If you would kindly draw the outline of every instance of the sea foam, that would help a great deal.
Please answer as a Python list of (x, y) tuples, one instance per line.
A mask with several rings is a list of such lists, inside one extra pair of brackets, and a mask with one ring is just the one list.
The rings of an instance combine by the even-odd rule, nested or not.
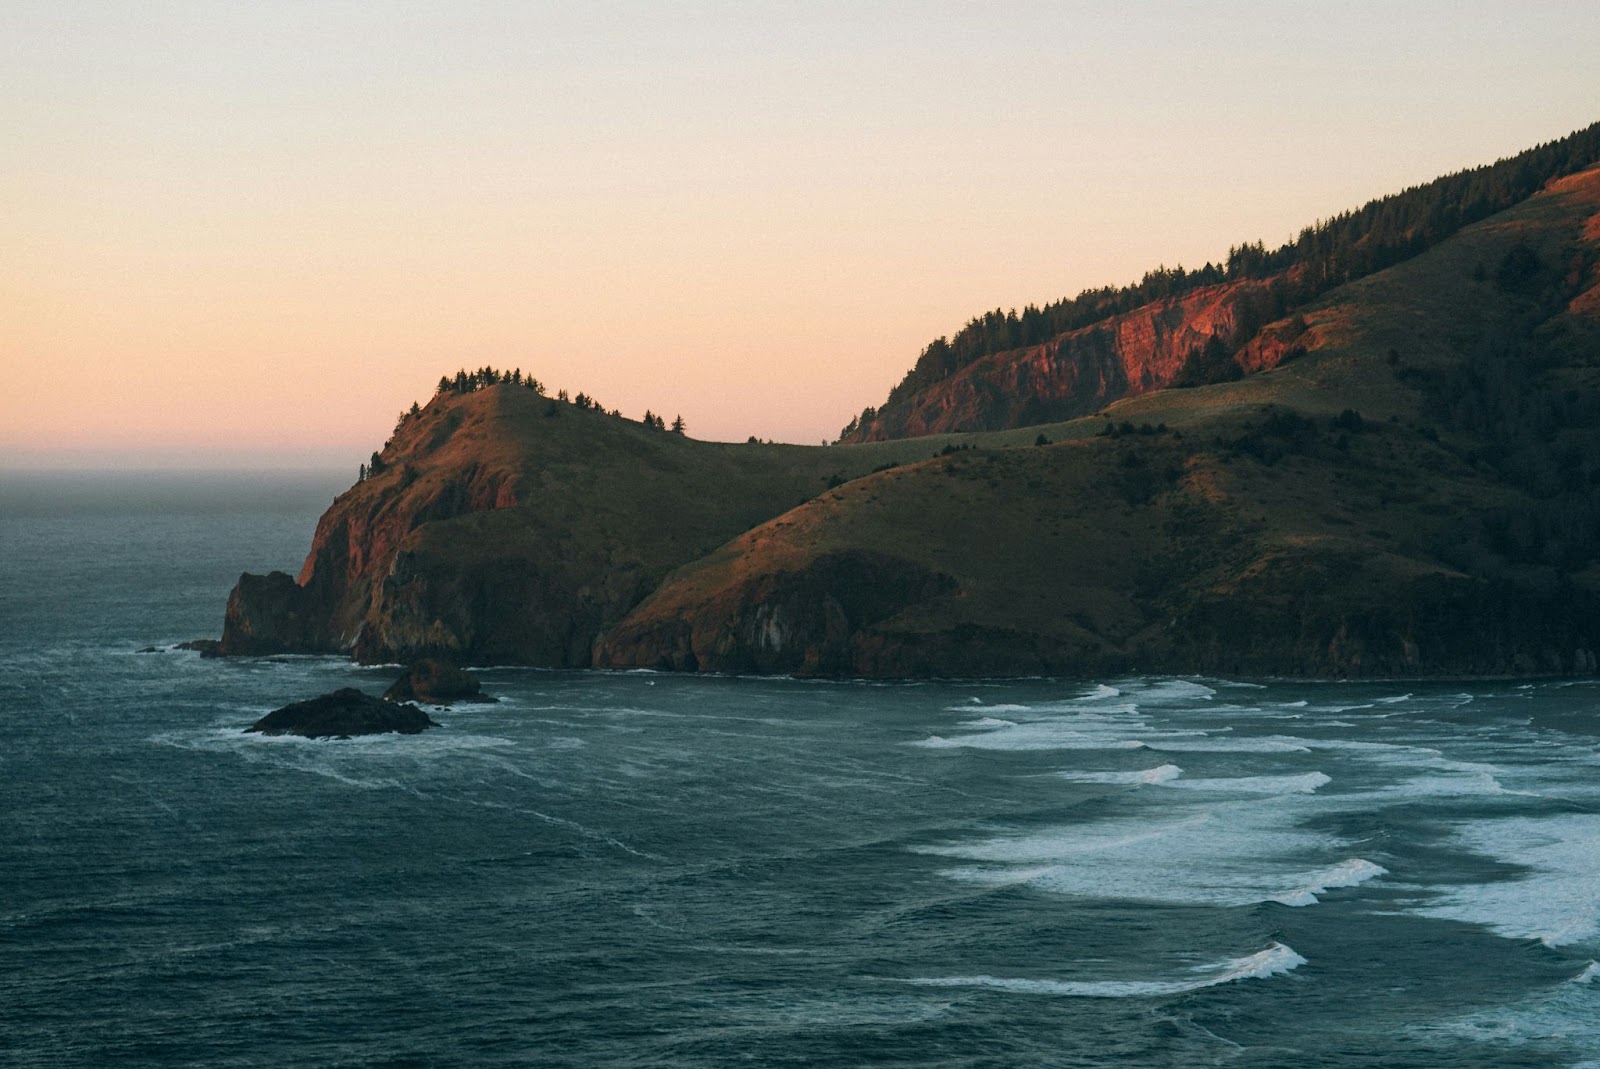
[[(961, 882), (994, 886), (1025, 885), (1043, 893), (1086, 899), (1236, 907), (1310, 894), (1367, 872), (1319, 870), (1306, 863), (1349, 847), (1345, 841), (1302, 825), (1301, 816), (1314, 803), (1300, 795), (1256, 795), (1203, 805), (1166, 803), (1153, 813), (1147, 803), (1136, 806), (1142, 812), (1027, 832), (911, 848), (918, 853), (960, 859), (966, 864), (943, 871), (944, 876)], [(1151, 788), (1164, 794), (1181, 777)]]
[(1296, 775), (1185, 779), (1164, 784), (1175, 789), (1229, 793), (1264, 794), (1314, 793), (1318, 788), (1331, 782), (1331, 778), (1318, 770)]
[(1268, 738), (1234, 738), (1220, 739), (1212, 738), (1184, 741), (1158, 737), (1142, 740), (1147, 747), (1153, 750), (1165, 752), (1226, 753), (1310, 753), (1309, 748), (1297, 742)]
[(1369, 880), (1387, 874), (1388, 869), (1361, 858), (1352, 858), (1326, 869), (1308, 875), (1300, 886), (1270, 899), (1284, 905), (1297, 907), (1313, 905), (1319, 901), (1318, 896), (1331, 889), (1356, 886)]
[(1191, 972), (1197, 974), (1188, 978), (1165, 980), (1122, 980), (1070, 981), (980, 976), (915, 978), (906, 982), (923, 986), (958, 987), (985, 987), (1025, 994), (1098, 998), (1133, 998), (1177, 995), (1242, 980), (1267, 978), (1288, 973), (1308, 961), (1285, 944), (1274, 942), (1263, 950), (1248, 956), (1195, 967)]
[(1522, 876), (1449, 888), (1435, 903), (1418, 909), (1426, 915), (1484, 925), (1504, 937), (1537, 939), (1551, 947), (1591, 941), (1600, 936), (1600, 815), (1571, 813), (1538, 817), (1506, 817), (1465, 822), (1456, 828), (1456, 841), (1473, 852), (1527, 870)]
[(1104, 772), (1087, 772), (1065, 771), (1056, 774), (1062, 778), (1075, 782), (1105, 784), (1123, 784), (1134, 785), (1166, 783), (1179, 777), (1182, 772), (1181, 767), (1171, 764), (1164, 764), (1159, 766), (1141, 770)]

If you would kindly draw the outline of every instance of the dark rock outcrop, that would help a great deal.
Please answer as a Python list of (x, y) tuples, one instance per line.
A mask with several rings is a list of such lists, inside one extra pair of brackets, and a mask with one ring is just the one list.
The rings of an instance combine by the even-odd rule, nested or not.
[(691, 615), (652, 611), (649, 602), (597, 645), (596, 663), (603, 666), (750, 673), (787, 673), (808, 676), (844, 676), (868, 674), (861, 657), (874, 625), (906, 608), (953, 592), (955, 581), (914, 563), (882, 552), (856, 550), (824, 554), (798, 570), (758, 574), (699, 605)]
[(343, 688), (329, 694), (284, 706), (259, 720), (246, 731), (268, 735), (297, 735), (310, 738), (337, 738), (386, 733), (417, 734), (430, 727), (440, 726), (415, 705), (395, 703), (372, 697), (354, 688)]
[(448, 662), (435, 658), (423, 658), (413, 664), (383, 695), (384, 700), (394, 702), (419, 701), (435, 704), (448, 704), (454, 702), (495, 702), (495, 698), (481, 694), (481, 683), (475, 675)]
[(228, 599), (222, 638), (215, 652), (223, 656), (281, 653), (314, 653), (333, 652), (336, 648), (329, 635), (326, 614), (316, 599), (286, 573), (275, 571), (265, 575), (243, 574)]

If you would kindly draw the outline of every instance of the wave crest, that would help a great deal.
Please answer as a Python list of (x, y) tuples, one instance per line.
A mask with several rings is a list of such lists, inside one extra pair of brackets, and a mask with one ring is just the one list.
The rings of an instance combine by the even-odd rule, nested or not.
[(1133, 785), (1166, 783), (1182, 775), (1182, 768), (1172, 764), (1164, 764), (1156, 767), (1140, 770), (1109, 772), (1060, 772), (1056, 774), (1060, 777), (1074, 782), (1104, 784), (1124, 784)]
[(1318, 896), (1331, 889), (1356, 886), (1376, 877), (1387, 874), (1388, 870), (1376, 864), (1361, 858), (1351, 858), (1318, 872), (1309, 874), (1301, 886), (1268, 899), (1284, 905), (1297, 907), (1314, 905), (1319, 901)]
[(1197, 978), (1153, 981), (1063, 981), (981, 976), (913, 978), (905, 982), (922, 986), (978, 986), (1029, 994), (1100, 998), (1151, 997), (1180, 994), (1241, 980), (1266, 978), (1287, 973), (1306, 963), (1306, 959), (1284, 944), (1274, 942), (1263, 950), (1248, 956), (1196, 967), (1193, 972), (1207, 974)]

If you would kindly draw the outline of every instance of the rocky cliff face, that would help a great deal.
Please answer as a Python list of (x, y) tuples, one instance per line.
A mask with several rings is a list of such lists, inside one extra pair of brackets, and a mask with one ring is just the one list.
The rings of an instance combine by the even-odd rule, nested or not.
[[(1576, 176), (1408, 261), (1332, 292), (1297, 315), (1253, 329), (1262, 283), (1210, 289), (978, 364), (907, 407), (902, 432), (1031, 419), (1043, 397), (1073, 413), (1118, 397), (1108, 415), (1045, 428), (974, 433), (942, 443), (907, 437), (824, 449), (695, 442), (505, 386), (436, 399), (397, 430), (374, 475), (345, 492), (322, 519), (301, 575), (244, 576), (230, 599), (222, 652), (347, 651), (368, 662), (442, 655), (455, 661), (881, 677), (1152, 672), (1415, 676), (1594, 672), (1600, 644), (1600, 302), (1600, 169)], [(1255, 375), (1193, 389), (1163, 390), (1197, 346), (1225, 334), (1252, 336), (1227, 358)]]
[(264, 577), (244, 574), (229, 598), (219, 652), (223, 656), (272, 652), (341, 652), (355, 648), (368, 626), (376, 598), (408, 539), (422, 526), (472, 512), (516, 507), (519, 473), (498, 456), (463, 461), (460, 448), (443, 450), (470, 415), (483, 419), (499, 402), (486, 394), (483, 398), (464, 398), (459, 405), (441, 404), (402, 427), (386, 451), (387, 467), (343, 493), (319, 520), (310, 551), (296, 579), (277, 572)]
[(243, 576), (229, 598), (219, 654), (248, 655), (278, 652), (349, 652), (364, 662), (407, 661), (436, 654), (461, 662), (587, 667), (597, 635), (624, 617), (671, 570), (825, 489), (830, 480), (859, 475), (877, 460), (867, 455), (842, 459), (819, 450), (782, 446), (732, 446), (700, 442), (535, 394), (522, 386), (501, 385), (464, 395), (443, 394), (401, 425), (381, 456), (379, 470), (341, 495), (321, 518), (300, 575)]
[[(1590, 171), (1424, 255), (1332, 294), (1294, 319), (1268, 324), (1233, 358), (1265, 373), (1206, 388), (1128, 396), (1113, 410), (1150, 433), (1114, 434), (1111, 422), (1052, 427), (1041, 448), (1018, 447), (1018, 435), (971, 435), (971, 448), (856, 481), (744, 536), (706, 560), (673, 574), (599, 644), (605, 665), (888, 676), (1158, 671), (1331, 676), (1593, 674), (1600, 645), (1600, 514), (1590, 488), (1600, 483), (1600, 339), (1586, 318), (1599, 273), (1593, 251), (1600, 210), (1600, 171)], [(1036, 349), (997, 355), (919, 397), (901, 434), (986, 417), (1021, 418), (1017, 392), (1040, 397), (1039, 383), (1064, 383), (1057, 396), (1089, 396), (1111, 384), (1141, 387), (1175, 371), (1176, 354), (1207, 330), (1229, 330), (1238, 293), (1216, 290), (1191, 307), (1154, 307)], [(835, 603), (848, 585), (833, 563), (853, 553), (877, 554), (872, 574), (934, 576), (882, 600), (883, 611), (852, 616)], [(1484, 277), (1511, 259), (1547, 265), (1518, 282)], [(1135, 351), (1152, 360), (1137, 381), (1117, 355)], [(983, 384), (991, 383), (1001, 406), (984, 408)]]
[(993, 354), (905, 397), (892, 397), (868, 424), (858, 427), (846, 441), (865, 442), (961, 431), (993, 430), (1069, 419), (1095, 412), (1114, 401), (1173, 385), (1192, 353), (1215, 341), (1225, 346), (1242, 373), (1266, 370), (1280, 362), (1292, 343), (1281, 326), (1272, 343), (1245, 349), (1259, 325), (1272, 318), (1282, 301), (1274, 297), (1274, 281), (1241, 281), (1202, 288), (1179, 298), (1160, 301), (1055, 338), (1045, 344)]
[(912, 606), (951, 592), (955, 581), (912, 562), (886, 553), (860, 549), (820, 554), (795, 571), (760, 572), (719, 590), (715, 596), (681, 612), (675, 604), (665, 614), (642, 607), (597, 643), (595, 663), (602, 667), (619, 666), (748, 673), (838, 676), (859, 674), (858, 637), (878, 623)]

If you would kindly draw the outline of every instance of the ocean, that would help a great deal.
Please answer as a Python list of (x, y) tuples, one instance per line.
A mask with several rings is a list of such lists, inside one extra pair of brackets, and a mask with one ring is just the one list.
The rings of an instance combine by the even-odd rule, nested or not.
[(339, 479), (326, 476), (3, 476), (0, 490), (0, 1062), (8, 1066), (560, 1066), (1277, 1067), (1600, 1066), (1600, 686), (1591, 681), (1346, 683), (1149, 677), (886, 684), (481, 668), (496, 703), (433, 711), (443, 726), (420, 736), (314, 741), (242, 733), (274, 707), (349, 684), (379, 693), (398, 672), (323, 656), (205, 661), (173, 644), (219, 633), (225, 596), (241, 570), (296, 569)]

